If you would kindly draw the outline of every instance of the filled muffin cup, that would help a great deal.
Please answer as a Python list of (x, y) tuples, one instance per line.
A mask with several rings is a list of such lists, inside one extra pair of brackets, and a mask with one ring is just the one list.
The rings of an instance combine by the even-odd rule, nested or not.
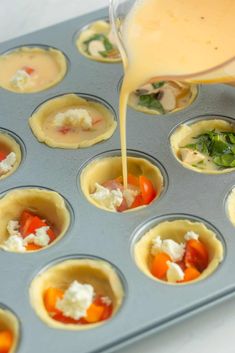
[[(83, 168), (80, 174), (80, 184), (83, 194), (90, 203), (99, 208), (112, 212), (120, 212), (131, 211), (145, 207), (159, 198), (163, 191), (166, 182), (165, 178), (166, 174), (160, 163), (153, 159), (150, 160), (145, 154), (128, 152), (127, 163), (128, 173), (127, 188), (124, 189), (122, 171), (122, 161), (119, 150), (105, 154), (97, 156)], [(146, 195), (144, 194), (146, 190)]]
[(163, 217), (167, 220), (152, 220), (146, 231), (141, 232), (141, 236), (137, 237), (133, 245), (133, 256), (136, 264), (141, 271), (147, 276), (154, 280), (169, 285), (184, 285), (194, 283), (202, 280), (210, 276), (216, 270), (223, 259), (224, 255), (224, 247), (216, 232), (200, 219), (172, 217)]
[(235, 170), (235, 127), (234, 122), (232, 119), (220, 116), (206, 116), (191, 120), (190, 120), (178, 126), (171, 134), (170, 139), (171, 148), (174, 155), (178, 162), (183, 166), (196, 172), (207, 174), (220, 174), (232, 172)]
[(11, 311), (6, 308), (2, 306), (0, 306), (0, 351), (5, 353), (15, 353), (19, 342), (20, 337), (20, 329), (19, 322), (17, 318)]
[(78, 34), (76, 40), (76, 46), (80, 53), (86, 57), (92, 60), (105, 63), (116, 63), (121, 61), (121, 56), (118, 50), (116, 39), (114, 35), (109, 21), (105, 19), (93, 22), (82, 29)]
[(29, 119), (29, 123), (32, 130), (38, 141), (46, 144), (51, 147), (70, 149), (74, 149), (88, 147), (102, 141), (110, 138), (116, 129), (117, 123), (115, 119), (115, 114), (108, 104), (97, 98), (84, 95), (70, 94), (60, 95), (45, 102), (37, 108)]
[(57, 49), (47, 46), (40, 45), (36, 46), (31, 45), (29, 46), (18, 47), (3, 53), (0, 57), (0, 87), (12, 92), (19, 93), (31, 93), (43, 91), (59, 83), (64, 77), (67, 71), (67, 61), (65, 55)]
[(0, 211), (1, 215), (0, 224), (0, 248), (6, 251), (22, 253), (26, 253), (34, 251), (40, 251), (53, 245), (59, 241), (65, 234), (70, 224), (70, 213), (63, 198), (57, 192), (46, 189), (38, 188), (21, 188), (17, 189), (13, 189), (5, 193), (0, 200)]
[[(93, 328), (101, 325), (112, 318), (119, 311), (124, 299), (124, 291), (122, 283), (115, 268), (106, 261), (99, 259), (87, 257), (69, 258), (52, 265), (39, 273), (33, 280), (30, 286), (29, 292), (31, 304), (36, 313), (44, 323), (51, 327), (58, 329), (77, 330), (84, 330)], [(90, 305), (94, 308), (94, 304), (91, 304), (97, 297), (104, 298), (106, 308), (109, 307), (109, 313), (101, 317), (96, 315), (89, 319), (87, 317), (89, 314), (88, 310), (91, 310)], [(50, 293), (54, 290), (64, 293), (58, 298), (53, 300), (53, 305), (50, 299)], [(92, 290), (91, 303), (85, 303), (86, 298), (85, 294), (89, 296), (88, 290)], [(81, 312), (81, 307), (85, 305), (83, 315)], [(60, 302), (62, 300), (66, 301), (66, 305)], [(51, 310), (52, 305), (55, 307)], [(72, 315), (80, 315), (75, 317)], [(69, 299), (73, 296), (72, 300)]]
[(15, 172), (19, 166), (21, 162), (22, 158), (22, 152), (21, 148), (19, 144), (13, 136), (15, 136), (4, 130), (0, 130), (0, 180), (1, 180), (9, 176)]
[(129, 106), (136, 110), (147, 114), (156, 115), (163, 115), (179, 111), (186, 108), (192, 104), (196, 98), (198, 93), (198, 86), (186, 83), (182, 83), (178, 81), (155, 81), (146, 84), (140, 87), (135, 91), (130, 94), (128, 102)]

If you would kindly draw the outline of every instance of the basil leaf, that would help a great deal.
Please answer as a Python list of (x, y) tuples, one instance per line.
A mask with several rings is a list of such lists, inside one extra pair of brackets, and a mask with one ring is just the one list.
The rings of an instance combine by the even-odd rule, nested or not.
[(165, 111), (162, 105), (159, 100), (156, 99), (154, 94), (149, 94), (151, 95), (143, 95), (139, 97), (139, 101), (138, 104), (142, 106), (147, 107), (147, 108), (159, 111), (162, 115), (163, 113), (164, 115)]
[(155, 89), (157, 89), (161, 87), (165, 84), (165, 81), (158, 81), (160, 82), (152, 83), (152, 87)]
[(226, 155), (217, 156), (213, 158), (213, 161), (216, 165), (224, 167), (235, 167), (235, 155), (231, 154), (224, 154)]
[(93, 41), (98, 40), (104, 42), (102, 41), (106, 38), (105, 35), (101, 34), (94, 34), (94, 35), (90, 37), (90, 38), (83, 42), (83, 44), (84, 44), (88, 46), (89, 43)]
[(226, 138), (227, 136), (228, 142), (230, 142), (231, 144), (235, 144), (235, 134), (233, 133), (227, 133)]
[(217, 140), (214, 140), (211, 145), (210, 148), (210, 155), (213, 156), (219, 155), (221, 154), (225, 154), (230, 152), (230, 146), (225, 142)]

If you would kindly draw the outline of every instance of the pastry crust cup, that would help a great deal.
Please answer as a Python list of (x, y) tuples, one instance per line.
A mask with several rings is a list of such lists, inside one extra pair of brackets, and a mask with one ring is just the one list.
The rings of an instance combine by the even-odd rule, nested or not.
[[(155, 226), (146, 233), (134, 244), (133, 253), (136, 264), (143, 273), (154, 280), (169, 285), (185, 285), (197, 282), (208, 277), (216, 270), (223, 258), (223, 246), (221, 241), (217, 238), (215, 233), (204, 224), (200, 222), (194, 222), (187, 219), (177, 219), (172, 221), (163, 221)], [(150, 271), (150, 267), (152, 256), (151, 254), (152, 240), (158, 236), (162, 239), (171, 239), (179, 243), (184, 242), (184, 235), (189, 231), (193, 231), (199, 235), (199, 240), (203, 242), (207, 249), (209, 254), (209, 263), (207, 267), (197, 279), (188, 282), (172, 284), (161, 280), (152, 275)]]
[(0, 180), (1, 180), (9, 176), (15, 172), (19, 166), (21, 162), (22, 158), (22, 154), (20, 146), (13, 137), (8, 134), (9, 133), (4, 133), (4, 132), (0, 130), (0, 146), (2, 146), (4, 150), (6, 150), (8, 153), (13, 152), (15, 153), (16, 157), (16, 161), (10, 171), (0, 176)]
[(99, 259), (81, 258), (66, 260), (54, 265), (38, 274), (31, 283), (29, 292), (30, 296), (30, 302), (36, 313), (48, 326), (58, 329), (73, 330), (87, 330), (104, 324), (107, 321), (91, 324), (65, 324), (55, 320), (49, 315), (44, 305), (44, 291), (50, 287), (54, 287), (66, 290), (71, 283), (76, 280), (81, 283), (85, 284), (89, 284), (93, 286), (96, 294), (100, 295), (109, 296), (113, 303), (113, 312), (111, 318), (116, 314), (122, 304), (124, 297), (124, 290), (120, 279), (114, 268), (108, 263)]
[[(88, 147), (93, 145), (97, 143), (110, 138), (114, 132), (116, 128), (117, 124), (111, 111), (106, 106), (102, 104), (97, 101), (87, 100), (75, 94), (66, 94), (49, 100), (41, 105), (32, 115), (29, 119), (29, 123), (32, 130), (38, 141), (46, 144), (51, 147), (55, 147), (69, 149), (74, 149)], [(84, 140), (75, 142), (68, 142), (62, 140), (64, 139), (59, 140), (47, 135), (43, 128), (43, 125), (50, 115), (54, 115), (62, 110), (70, 109), (71, 107), (79, 109), (80, 108), (85, 109), (90, 107), (96, 110), (105, 120), (106, 124), (105, 131), (98, 135)]]
[[(128, 104), (129, 106), (137, 111), (139, 111), (148, 114), (155, 115), (163, 115), (160, 113), (159, 111), (142, 106), (137, 103), (137, 101), (135, 93), (132, 92), (130, 95), (128, 102)], [(191, 95), (189, 99), (188, 100), (187, 104), (184, 105), (180, 107), (178, 107), (164, 114), (163, 113), (164, 116), (168, 116), (168, 115), (182, 110), (187, 108), (188, 107), (194, 102), (197, 97), (198, 93), (198, 86), (196, 85), (191, 84), (190, 86)]]
[(2, 307), (0, 307), (0, 331), (5, 330), (9, 330), (12, 332), (13, 336), (13, 343), (9, 353), (15, 353), (18, 345), (20, 332), (19, 322), (15, 315), (10, 311)]
[(170, 138), (170, 142), (172, 151), (174, 155), (178, 162), (184, 166), (184, 167), (200, 173), (207, 174), (221, 174), (233, 172), (235, 168), (227, 168), (219, 170), (207, 169), (201, 169), (191, 165), (182, 161), (180, 157), (180, 147), (182, 147), (189, 142), (186, 141), (205, 132), (205, 131), (210, 130), (216, 129), (222, 131), (235, 132), (235, 125), (228, 121), (220, 119), (209, 119), (207, 120), (200, 120), (191, 124), (182, 124), (178, 127), (175, 130), (172, 134)]
[[(80, 182), (81, 188), (85, 196), (90, 203), (97, 207), (111, 212), (115, 212), (101, 205), (95, 200), (90, 195), (95, 192), (95, 183), (103, 184), (105, 182), (109, 180), (116, 179), (122, 175), (122, 161), (120, 156), (114, 156), (98, 159), (96, 159), (87, 165), (82, 171), (80, 177)], [(129, 156), (127, 159), (128, 169), (128, 173), (138, 176), (143, 175), (150, 179), (154, 186), (157, 191), (157, 195), (152, 202), (154, 202), (161, 194), (163, 190), (164, 185), (164, 181), (163, 176), (159, 168), (155, 165), (146, 159), (137, 157), (133, 157)], [(123, 212), (128, 212), (148, 206), (147, 205), (125, 211)]]
[[(7, 225), (10, 220), (18, 220), (25, 209), (31, 211), (43, 219), (46, 219), (58, 237), (49, 245), (38, 250), (32, 250), (35, 251), (41, 251), (57, 243), (65, 234), (70, 224), (70, 213), (66, 207), (64, 199), (56, 192), (45, 189), (30, 188), (13, 189), (0, 199), (0, 212), (1, 216), (0, 221), (0, 248), (10, 252), (3, 243), (8, 239), (9, 235), (7, 229)], [(25, 251), (23, 254), (33, 252), (31, 251)]]
[(107, 63), (116, 63), (121, 62), (121, 54), (119, 58), (111, 58), (99, 57), (95, 57), (86, 52), (86, 47), (83, 42), (87, 40), (91, 37), (96, 34), (102, 34), (106, 35), (110, 32), (111, 26), (107, 21), (103, 20), (99, 20), (94, 22), (82, 29), (78, 36), (76, 40), (76, 46), (80, 53), (89, 59), (100, 62)]
[(58, 73), (56, 77), (52, 80), (40, 88), (34, 87), (29, 87), (25, 89), (19, 89), (11, 85), (10, 82), (6, 83), (1, 82), (0, 78), (0, 87), (1, 87), (9, 91), (23, 94), (28, 93), (33, 93), (43, 91), (59, 83), (64, 77), (67, 71), (67, 61), (63, 53), (57, 49), (44, 46), (22, 46), (24, 47), (19, 47), (8, 52), (0, 56), (0, 66), (4, 65), (4, 61), (13, 54), (18, 53), (43, 54), (49, 55), (54, 60), (55, 64), (58, 68)]

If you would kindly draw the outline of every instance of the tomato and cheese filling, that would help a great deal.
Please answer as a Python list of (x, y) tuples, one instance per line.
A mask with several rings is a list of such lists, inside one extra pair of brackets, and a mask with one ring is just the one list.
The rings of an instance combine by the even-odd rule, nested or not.
[(8, 153), (0, 150), (0, 176), (1, 176), (11, 171), (14, 166), (16, 162), (16, 154), (13, 152)]
[(129, 173), (128, 178), (128, 187), (124, 189), (123, 182), (123, 178), (119, 177), (113, 180), (109, 180), (101, 185), (99, 183), (95, 183), (95, 192), (90, 195), (91, 197), (104, 207), (112, 211), (122, 212), (131, 209), (150, 204), (154, 200), (157, 195), (157, 191), (154, 187), (150, 179), (149, 179), (143, 175), (137, 177)]
[(192, 231), (188, 231), (184, 236), (184, 242), (179, 243), (171, 239), (166, 239), (162, 240), (160, 236), (158, 236), (152, 240), (151, 254), (152, 258), (150, 262), (150, 268), (152, 275), (159, 279), (172, 283), (179, 283), (191, 281), (199, 277), (202, 272), (207, 268), (209, 261), (209, 256), (207, 248), (200, 239), (200, 235)]
[(9, 234), (8, 239), (4, 243), (4, 248), (7, 250), (20, 252), (38, 250), (42, 248), (47, 246), (56, 239), (56, 235), (52, 229), (52, 227), (48, 224), (46, 220), (43, 220), (38, 216), (28, 211), (23, 211), (19, 220), (10, 220), (7, 225), (7, 230)]
[(65, 324), (80, 324), (80, 325), (100, 322), (108, 319), (112, 314), (113, 309), (112, 300), (108, 296), (96, 295), (93, 285), (87, 284), (83, 284), (75, 280), (69, 286), (65, 291), (59, 288), (49, 287), (44, 294), (44, 304), (47, 311), (52, 318)]
[(0, 353), (10, 353), (11, 349), (13, 345), (13, 335), (11, 331), (7, 329), (8, 330), (0, 330)]

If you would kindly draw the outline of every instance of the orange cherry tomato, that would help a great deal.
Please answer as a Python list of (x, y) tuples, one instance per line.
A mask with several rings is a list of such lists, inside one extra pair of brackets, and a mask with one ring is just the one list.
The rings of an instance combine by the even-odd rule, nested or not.
[(0, 331), (0, 353), (6, 353), (10, 352), (13, 342), (13, 335), (11, 331), (9, 330), (2, 330), (4, 331)]
[(199, 277), (201, 273), (195, 268), (193, 267), (188, 267), (187, 269), (186, 267), (184, 274), (184, 279), (180, 282), (186, 282), (191, 281)]
[(84, 319), (89, 323), (95, 323), (101, 321), (102, 316), (104, 312), (104, 305), (99, 305), (92, 303), (88, 309), (87, 310), (86, 315)]
[(44, 296), (44, 304), (47, 311), (51, 314), (60, 313), (60, 309), (59, 311), (56, 307), (56, 304), (58, 299), (62, 299), (64, 295), (64, 291), (58, 288), (50, 287), (45, 291)]
[(157, 253), (154, 257), (153, 261), (152, 261), (150, 270), (153, 275), (154, 276), (160, 279), (164, 279), (166, 275), (166, 273), (168, 269), (167, 261), (171, 261), (171, 260), (170, 256), (165, 253), (161, 252), (163, 253)]
[(142, 174), (139, 178), (139, 183), (141, 191), (142, 196), (144, 201), (144, 204), (147, 205), (155, 198), (157, 194), (152, 183), (148, 178), (143, 175)]
[(27, 251), (33, 251), (41, 249), (42, 247), (33, 243), (30, 243), (25, 246), (25, 247)]
[(100, 321), (106, 320), (111, 317), (113, 311), (113, 307), (112, 303), (108, 305), (103, 302), (101, 298), (101, 296), (99, 296), (95, 299), (94, 304), (95, 304), (103, 306), (104, 310), (102, 315), (100, 319)]
[(200, 272), (202, 272), (208, 265), (209, 257), (208, 252), (205, 246), (201, 241), (193, 239), (190, 239), (186, 244), (186, 248), (184, 260), (186, 265), (186, 267), (194, 267)]
[(23, 70), (27, 72), (25, 73), (28, 73), (30, 75), (36, 70), (31, 67), (26, 66), (22, 68), (24, 69)]

